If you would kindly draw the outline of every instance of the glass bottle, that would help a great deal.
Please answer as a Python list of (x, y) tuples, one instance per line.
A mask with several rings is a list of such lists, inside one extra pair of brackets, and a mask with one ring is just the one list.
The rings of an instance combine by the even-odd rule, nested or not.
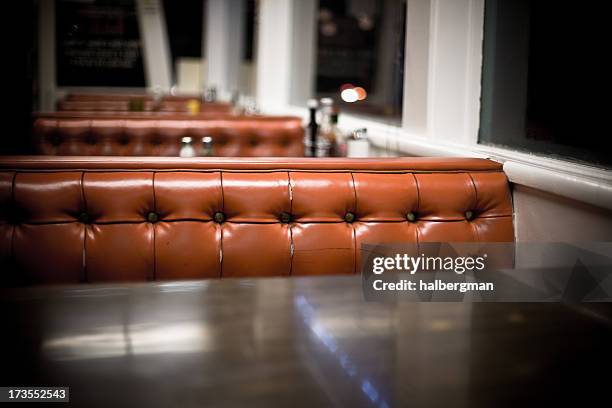
[(232, 109), (232, 113), (235, 115), (240, 115), (244, 113), (244, 108), (242, 102), (243, 98), (239, 91), (235, 90), (231, 93), (230, 105), (231, 103)]
[(214, 87), (207, 87), (204, 89), (203, 96), (203, 102), (208, 103), (212, 103), (216, 102), (217, 98), (217, 92), (216, 87), (212, 86)]
[(330, 155), (336, 157), (345, 157), (347, 154), (347, 137), (344, 132), (339, 129), (338, 124), (339, 112), (336, 107), (331, 114), (331, 135), (330, 139), (334, 142), (331, 147)]
[(326, 157), (330, 156), (332, 146), (335, 142), (335, 135), (333, 132), (332, 118), (333, 108), (333, 98), (322, 98), (320, 102), (321, 104), (321, 121), (318, 130), (315, 143), (316, 149), (316, 157)]
[(213, 156), (213, 141), (212, 137), (208, 136), (204, 136), (202, 139), (202, 143), (200, 156), (206, 157), (210, 157)]
[(160, 111), (162, 107), (163, 103), (163, 91), (161, 87), (160, 86), (156, 86), (153, 90), (152, 101), (152, 105), (151, 110), (154, 111)]
[(200, 101), (196, 99), (190, 99), (187, 103), (187, 108), (189, 113), (194, 115), (200, 112)]
[(316, 119), (317, 110), (318, 106), (318, 101), (315, 99), (309, 99), (307, 104), (309, 112), (309, 122), (306, 128), (304, 139), (304, 153), (306, 157), (314, 157), (316, 154), (316, 150), (315, 150), (318, 125)]

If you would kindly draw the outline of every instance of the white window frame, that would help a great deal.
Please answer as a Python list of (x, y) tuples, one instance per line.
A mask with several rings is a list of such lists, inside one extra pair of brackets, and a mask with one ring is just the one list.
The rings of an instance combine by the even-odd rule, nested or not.
[[(372, 144), (391, 155), (396, 154), (411, 156), (456, 156), (489, 158), (504, 164), (504, 170), (511, 182), (612, 210), (612, 172), (606, 169), (509, 149), (478, 144), (484, 12), (484, 0), (408, 0), (405, 60), (404, 99), (402, 126), (392, 126), (346, 113), (341, 115), (339, 125), (344, 131), (366, 126)], [(260, 0), (257, 63), (257, 96), (264, 113), (300, 115), (306, 119), (306, 110), (292, 101), (304, 101), (314, 93), (313, 68), (304, 68), (307, 61), (314, 67), (316, 43), (316, 0)], [(296, 59), (295, 54), (301, 50), (305, 51)]]

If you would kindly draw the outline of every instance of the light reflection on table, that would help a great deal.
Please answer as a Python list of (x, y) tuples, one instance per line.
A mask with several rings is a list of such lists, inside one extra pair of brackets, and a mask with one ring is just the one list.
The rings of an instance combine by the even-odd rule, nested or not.
[(353, 406), (357, 407), (430, 406), (499, 406), (528, 402), (551, 401), (551, 390), (566, 383), (578, 373), (591, 382), (590, 393), (603, 378), (589, 373), (593, 362), (604, 365), (611, 361), (608, 346), (612, 337), (611, 310), (606, 304), (587, 307), (556, 304), (383, 303), (364, 302), (359, 277), (237, 279), (121, 285), (100, 285), (2, 290), (0, 300), (5, 333), (2, 337), (2, 384), (21, 385), (43, 384), (71, 387), (71, 401), (78, 406), (142, 405), (147, 406)]

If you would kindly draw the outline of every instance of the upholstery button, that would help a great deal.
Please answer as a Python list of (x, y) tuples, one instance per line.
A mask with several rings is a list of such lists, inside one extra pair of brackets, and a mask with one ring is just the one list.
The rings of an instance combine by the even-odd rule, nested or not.
[(85, 212), (81, 212), (78, 216), (78, 219), (80, 223), (86, 224), (90, 223), (91, 220), (89, 214)]
[(469, 210), (465, 212), (465, 218), (468, 220), (472, 220), (474, 216), (474, 215), (473, 211)]
[(60, 134), (54, 133), (50, 138), (50, 142), (53, 146), (57, 147), (58, 146), (62, 143), (62, 138)]
[(149, 212), (147, 215), (147, 219), (150, 223), (154, 223), (158, 221), (159, 217), (157, 216), (159, 215), (154, 212)]
[(223, 223), (225, 220), (225, 214), (221, 212), (215, 212), (213, 218), (216, 223)]
[(414, 212), (410, 212), (406, 214), (406, 217), (408, 221), (413, 222), (416, 220), (416, 214)]
[(351, 212), (347, 212), (344, 217), (345, 221), (349, 223), (352, 223), (355, 219), (356, 218), (354, 214)]
[(290, 223), (292, 219), (292, 215), (290, 213), (286, 212), (282, 212), (279, 217), (281, 223)]
[(7, 221), (8, 221), (10, 225), (18, 225), (22, 223), (24, 218), (24, 214), (23, 211), (15, 208), (11, 208), (13, 209), (9, 209), (9, 212)]

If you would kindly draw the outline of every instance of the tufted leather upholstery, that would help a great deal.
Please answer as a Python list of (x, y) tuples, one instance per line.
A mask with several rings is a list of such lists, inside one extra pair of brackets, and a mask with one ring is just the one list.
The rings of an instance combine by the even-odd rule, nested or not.
[(487, 160), (414, 158), (390, 159), (198, 159), (182, 160), (161, 158), (142, 160), (118, 158), (113, 159), (25, 157), (0, 159), (0, 252), (4, 280), (21, 283), (42, 283), (124, 281), (251, 276), (331, 274), (353, 274), (358, 272), (360, 260), (359, 249), (362, 243), (497, 241), (513, 241), (512, 209), (508, 182), (499, 164)]
[(148, 118), (143, 115), (138, 118), (78, 118), (49, 114), (35, 120), (33, 136), (34, 151), (39, 154), (49, 155), (128, 156), (179, 156), (182, 136), (190, 136), (194, 138), (194, 147), (205, 136), (211, 136), (213, 140), (213, 156), (278, 156), (293, 157), (303, 155), (303, 130), (300, 117), (238, 117), (222, 116), (217, 119), (206, 119), (175, 116)]
[(38, 118), (57, 119), (114, 119), (118, 120), (129, 119), (162, 119), (183, 120), (222, 119), (259, 118), (258, 119), (269, 117), (262, 115), (238, 115), (233, 113), (217, 112), (200, 112), (196, 114), (181, 112), (140, 111), (142, 112), (127, 111), (105, 112), (83, 111), (59, 111), (55, 112), (33, 112), (34, 120)]

